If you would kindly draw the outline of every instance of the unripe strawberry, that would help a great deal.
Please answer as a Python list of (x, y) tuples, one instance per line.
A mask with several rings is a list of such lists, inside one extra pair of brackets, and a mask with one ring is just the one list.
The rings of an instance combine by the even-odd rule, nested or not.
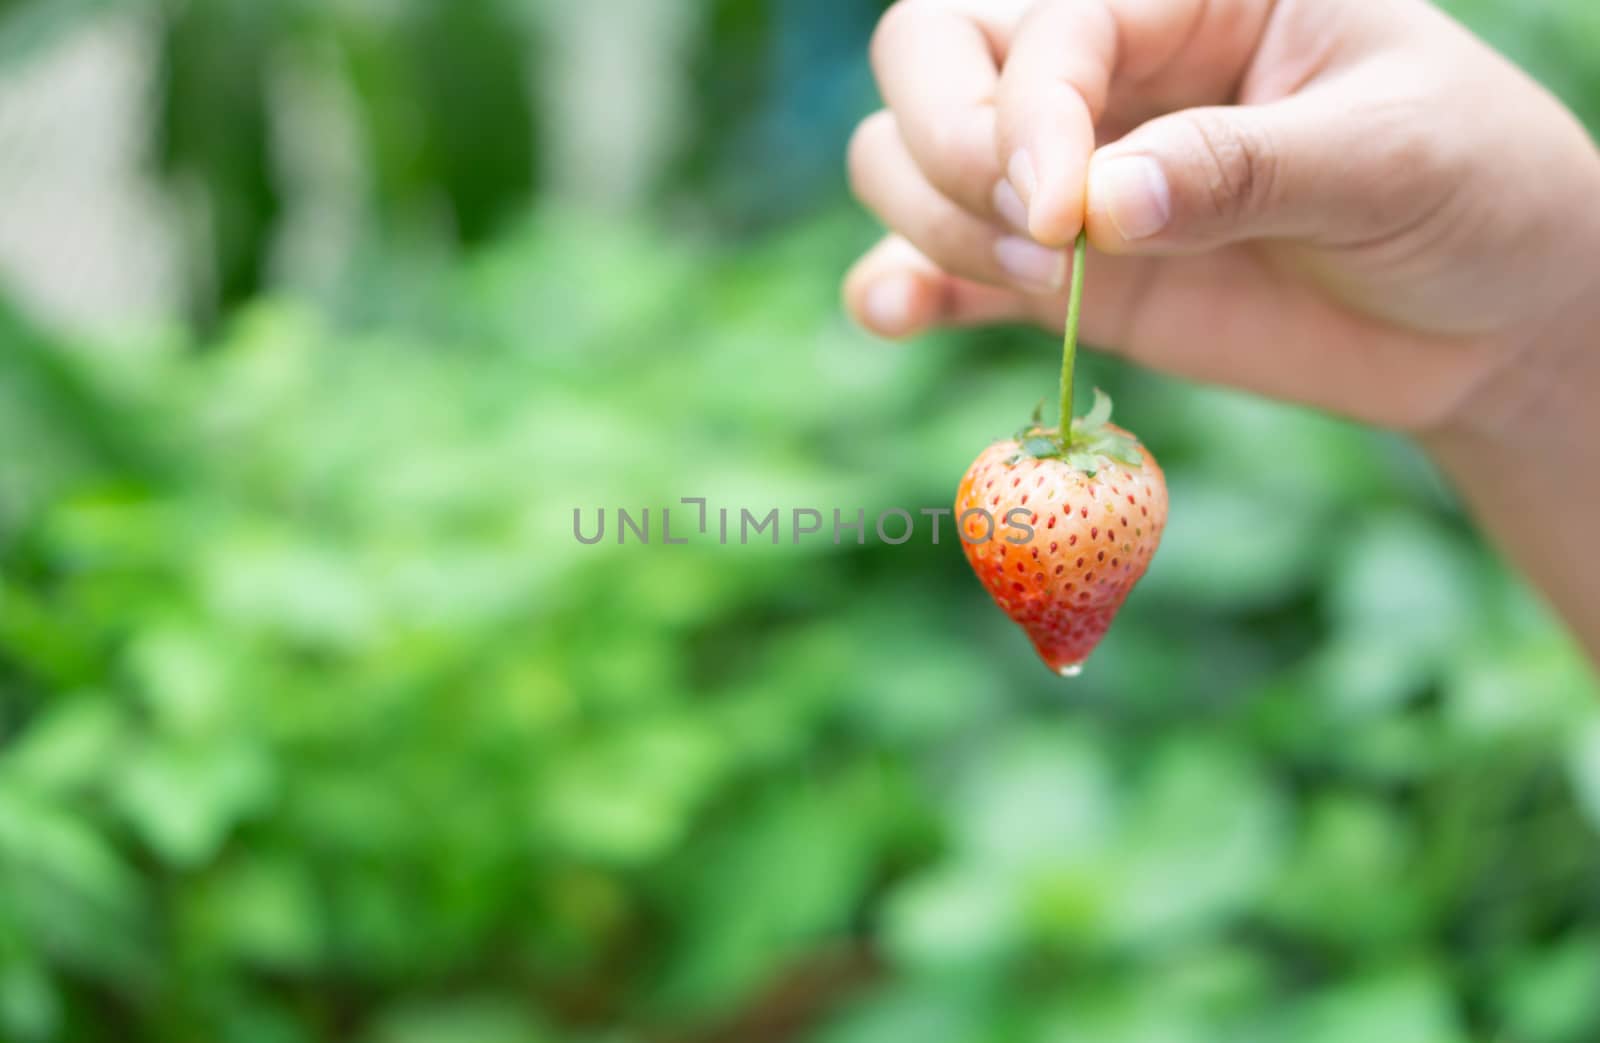
[(1099, 394), (1090, 416), (1072, 423), (1070, 442), (1064, 449), (1057, 430), (1030, 426), (1015, 437), (989, 446), (972, 464), (959, 486), (954, 509), (966, 556), (984, 586), (1002, 610), (1025, 630), (1045, 664), (1062, 676), (1074, 676), (1107, 631), (1128, 594), (1148, 568), (1167, 520), (1168, 497), (1163, 474), (1152, 456), (1129, 433), (1109, 423), (1110, 401)]

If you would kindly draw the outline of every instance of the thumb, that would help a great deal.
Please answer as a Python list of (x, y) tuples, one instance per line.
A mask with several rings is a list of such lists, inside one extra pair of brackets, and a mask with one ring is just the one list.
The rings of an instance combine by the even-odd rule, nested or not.
[(1091, 241), (1105, 252), (1153, 254), (1196, 252), (1247, 239), (1365, 235), (1377, 216), (1372, 196), (1378, 185), (1357, 166), (1367, 150), (1336, 132), (1343, 120), (1328, 120), (1302, 102), (1289, 100), (1265, 105), (1197, 108), (1154, 119), (1092, 156), (1088, 179), (1087, 220)]

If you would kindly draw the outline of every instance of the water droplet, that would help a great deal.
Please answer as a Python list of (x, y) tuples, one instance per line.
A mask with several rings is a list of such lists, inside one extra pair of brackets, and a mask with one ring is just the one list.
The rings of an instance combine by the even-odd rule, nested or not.
[(1058, 675), (1064, 678), (1073, 678), (1078, 676), (1082, 673), (1083, 667), (1082, 663), (1068, 664), (1058, 669)]

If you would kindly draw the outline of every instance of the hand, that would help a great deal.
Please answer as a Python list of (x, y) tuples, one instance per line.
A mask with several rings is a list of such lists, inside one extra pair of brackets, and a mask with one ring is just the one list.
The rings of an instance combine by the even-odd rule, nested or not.
[(1084, 226), (1099, 256), (1088, 267), (1083, 330), (1087, 339), (1152, 367), (1315, 406), (1418, 435), (1481, 519), (1558, 608), (1600, 662), (1600, 559), (1591, 552), (1600, 504), (1600, 160), (1582, 128), (1549, 94), (1424, 0), (903, 0), (886, 14), (873, 41), (873, 62), (888, 108), (863, 122), (849, 149), (854, 190), (894, 231), (847, 276), (846, 304), (864, 325), (892, 337), (936, 327), (1028, 319), (1059, 328), (1069, 243)]
[(1582, 128), (1550, 95), (1423, 0), (1013, 0), (903, 0), (886, 14), (873, 40), (872, 59), (888, 108), (863, 122), (849, 150), (855, 192), (896, 233), (859, 262), (847, 280), (847, 305), (868, 328), (896, 337), (938, 326), (1027, 319), (1060, 328), (1068, 245), (1085, 221), (1096, 256), (1087, 270), (1085, 338), (1154, 368), (1306, 403), (1388, 427), (1429, 433), (1469, 426), (1479, 433), (1535, 435), (1546, 382), (1529, 368), (1558, 372), (1581, 350), (1600, 251), (1600, 161)]

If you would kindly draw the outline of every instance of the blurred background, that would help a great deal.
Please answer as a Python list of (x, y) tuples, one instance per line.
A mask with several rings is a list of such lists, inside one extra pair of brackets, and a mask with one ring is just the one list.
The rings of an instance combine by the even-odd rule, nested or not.
[[(874, 101), (864, 47), (881, 5), (864, 0), (169, 0), (9, 0), (0, 19), (0, 1040), (474, 1043), (1580, 1043), (1600, 1039), (1600, 705), (1592, 673), (1549, 615), (1482, 544), (1422, 458), (1405, 443), (1305, 412), (1156, 377), (1095, 356), (1080, 383), (1104, 385), (1169, 470), (1173, 521), (1153, 570), (1081, 680), (1064, 684), (1043, 670), (949, 544), (578, 545), (570, 516), (708, 496), (713, 506), (943, 506), (973, 455), (1055, 387), (1057, 344), (1039, 331), (991, 331), (887, 348), (849, 329), (836, 304), (838, 277), (876, 232), (844, 193), (843, 142)], [(1600, 10), (1589, 0), (1480, 0), (1450, 6), (1600, 127)], [(1247, 475), (1233, 465), (1239, 445), (1274, 446)]]

